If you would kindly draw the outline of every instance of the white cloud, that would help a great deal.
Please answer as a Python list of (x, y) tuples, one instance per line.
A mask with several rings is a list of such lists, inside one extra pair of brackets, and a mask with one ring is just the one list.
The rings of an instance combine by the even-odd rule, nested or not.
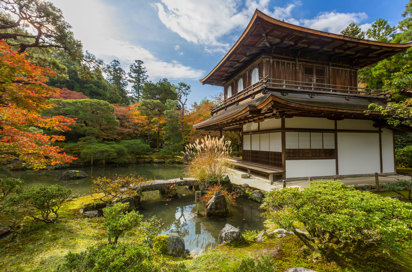
[(241, 10), (236, 0), (210, 0), (206, 1), (202, 0), (163, 0), (154, 4), (159, 18), (164, 25), (184, 39), (192, 43), (205, 45), (206, 52), (225, 52), (230, 44), (220, 41), (222, 37), (237, 28), (243, 28), (246, 26), (254, 12), (257, 9), (278, 19), (287, 21), (293, 23), (297, 23), (297, 20), (293, 19), (291, 15), (292, 9), (301, 4), (298, 0), (284, 7), (279, 7), (275, 6), (271, 11), (269, 8), (269, 0), (246, 0), (245, 7)]
[(363, 12), (359, 13), (341, 13), (333, 11), (331, 12), (325, 12), (321, 13), (316, 17), (312, 19), (305, 19), (300, 22), (306, 27), (336, 33), (338, 33), (351, 23), (359, 23), (367, 18), (367, 14)]
[[(338, 33), (351, 22), (360, 23), (368, 17), (364, 12), (357, 13), (323, 12), (312, 19), (297, 19), (292, 16), (293, 9), (303, 4), (299, 0), (293, 1), (284, 7), (276, 6), (270, 8), (270, 0), (245, 0), (245, 8), (241, 9), (238, 4), (238, 1), (234, 0), (160, 0), (155, 5), (159, 18), (167, 28), (174, 32), (187, 41), (197, 44), (201, 44), (205, 46), (205, 50), (210, 53), (219, 52), (223, 53), (227, 51), (229, 44), (222, 41), (224, 36), (239, 28), (243, 29), (249, 21), (254, 11), (257, 9), (279, 20), (283, 20), (290, 23), (320, 30)], [(363, 24), (361, 28), (367, 28), (369, 24)]]
[(52, 0), (53, 3), (62, 10), (66, 19), (72, 26), (76, 38), (81, 40), (85, 49), (89, 51), (105, 61), (108, 62), (115, 58), (122, 62), (126, 67), (136, 59), (140, 59), (144, 61), (148, 73), (151, 78), (159, 78), (166, 77), (172, 79), (198, 79), (203, 75), (203, 71), (194, 69), (175, 61), (169, 62), (163, 61), (154, 56), (150, 51), (138, 45), (131, 43), (127, 38), (127, 33), (123, 33), (122, 27), (116, 20), (116, 12), (115, 8), (104, 3), (100, 0), (73, 0), (69, 1), (65, 0)]

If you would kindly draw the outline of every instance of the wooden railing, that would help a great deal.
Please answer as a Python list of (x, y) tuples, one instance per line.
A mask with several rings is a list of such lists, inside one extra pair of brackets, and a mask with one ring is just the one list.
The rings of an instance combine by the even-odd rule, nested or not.
[(258, 93), (264, 89), (287, 90), (301, 90), (306, 92), (327, 93), (340, 94), (354, 96), (385, 97), (386, 93), (381, 90), (366, 88), (351, 86), (336, 85), (323, 83), (308, 82), (287, 80), (281, 79), (271, 78), (265, 77), (267, 78), (263, 78), (256, 83), (250, 86), (228, 98), (224, 100), (224, 102), (217, 106), (212, 109), (212, 113), (218, 111), (226, 106), (233, 104), (238, 101), (245, 97), (251, 96)]

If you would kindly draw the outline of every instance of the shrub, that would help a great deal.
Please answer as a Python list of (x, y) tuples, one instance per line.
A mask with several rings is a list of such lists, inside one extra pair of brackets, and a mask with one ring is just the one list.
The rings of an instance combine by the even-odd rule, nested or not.
[[(295, 188), (288, 188), (278, 191), (270, 192), (263, 205), (266, 210), (266, 217), (273, 223), (277, 224), (281, 227), (291, 231), (308, 247), (328, 257), (346, 256), (344, 254), (361, 254), (363, 259), (377, 252), (381, 254), (401, 252), (412, 245), (412, 204), (404, 203), (394, 199), (384, 197), (368, 192), (361, 192), (349, 187), (338, 181), (320, 181), (311, 183), (309, 188), (302, 190)], [(304, 226), (307, 233), (303, 233), (296, 228)]]
[(153, 263), (153, 257), (152, 259), (150, 248), (133, 244), (116, 244), (108, 245), (106, 244), (88, 248), (85, 252), (77, 253), (70, 253), (65, 256), (65, 262), (56, 269), (56, 271), (90, 271), (97, 272), (110, 271), (114, 272), (129, 271), (153, 272), (158, 270)]
[(224, 137), (220, 138), (216, 138), (208, 136), (205, 136), (192, 144), (188, 144), (185, 148), (185, 156), (190, 160), (188, 169), (190, 175), (202, 181), (205, 181), (211, 179), (220, 181), (228, 166), (231, 150), (231, 141), (225, 141)]
[(105, 218), (104, 225), (106, 228), (108, 236), (108, 240), (109, 244), (117, 244), (118, 238), (126, 232), (137, 226), (142, 220), (142, 215), (135, 211), (126, 212), (128, 209), (128, 203), (117, 203), (112, 206), (107, 207), (103, 209), (103, 213)]
[(412, 199), (411, 197), (412, 189), (412, 181), (410, 180), (406, 180), (396, 179), (398, 180), (394, 183), (382, 184), (382, 189), (385, 190), (392, 191), (396, 193), (404, 198), (405, 198), (401, 191), (406, 191), (408, 192), (408, 196), (407, 199), (410, 200)]
[(274, 261), (273, 256), (267, 255), (269, 256), (263, 256), (257, 259), (251, 258), (250, 257), (242, 259), (242, 260), (239, 266), (235, 269), (232, 271), (243, 272), (272, 272), (279, 271), (276, 268)]
[(143, 239), (140, 239), (147, 245), (152, 245), (154, 242), (155, 237), (160, 233), (164, 227), (164, 223), (159, 219), (154, 216), (148, 219), (149, 220), (142, 221), (138, 227), (138, 234), (140, 234), (141, 235)]
[(409, 145), (402, 148), (399, 148), (395, 150), (395, 157), (397, 165), (397, 166), (402, 167), (412, 168), (412, 145)]
[(129, 154), (135, 156), (146, 154), (150, 153), (152, 151), (149, 145), (145, 143), (142, 139), (133, 139), (131, 140), (124, 140), (120, 141), (120, 145), (124, 146)]
[(137, 190), (136, 192), (138, 186), (147, 181), (142, 177), (138, 177), (128, 176), (122, 177), (118, 176), (113, 178), (101, 177), (95, 178), (97, 179), (92, 180), (93, 186), (93, 191), (97, 193), (101, 193), (104, 195), (100, 198), (103, 202), (110, 203), (117, 199), (135, 196), (137, 195)]
[(63, 203), (69, 198), (71, 194), (71, 190), (65, 187), (58, 185), (36, 185), (38, 186), (26, 187), (23, 192), (18, 199), (27, 203), (29, 203), (30, 209), (29, 215), (36, 220), (42, 221), (46, 223), (52, 223), (58, 221), (59, 217), (58, 211)]
[(6, 178), (0, 178), (0, 227), (8, 229), (15, 231), (20, 225), (28, 211), (27, 208), (27, 203), (20, 201), (17, 199), (22, 190), (23, 181), (15, 178), (8, 177)]
[(212, 198), (215, 193), (216, 192), (220, 192), (224, 195), (226, 200), (229, 205), (236, 206), (236, 199), (238, 196), (237, 194), (233, 192), (231, 193), (226, 190), (221, 186), (219, 185), (215, 185), (208, 187), (205, 194), (201, 198), (203, 202), (207, 202)]

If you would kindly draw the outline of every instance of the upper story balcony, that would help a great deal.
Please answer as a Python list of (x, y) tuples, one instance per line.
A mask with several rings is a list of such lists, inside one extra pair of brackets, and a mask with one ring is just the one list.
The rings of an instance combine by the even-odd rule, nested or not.
[(297, 81), (266, 77), (247, 87), (241, 91), (227, 98), (219, 105), (211, 109), (213, 114), (225, 108), (238, 103), (249, 98), (253, 98), (260, 93), (264, 93), (269, 90), (283, 92), (281, 91), (303, 92), (315, 95), (318, 94), (331, 94), (339, 96), (354, 97), (360, 97), (386, 100), (387, 92), (382, 90), (358, 87), (351, 86), (337, 85), (324, 83), (301, 81)]

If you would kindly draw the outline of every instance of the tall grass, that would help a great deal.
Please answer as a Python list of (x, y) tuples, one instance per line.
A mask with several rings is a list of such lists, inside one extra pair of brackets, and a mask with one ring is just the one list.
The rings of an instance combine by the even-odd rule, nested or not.
[(185, 157), (189, 159), (188, 171), (191, 176), (200, 180), (200, 181), (215, 180), (219, 182), (228, 167), (230, 155), (232, 150), (230, 141), (226, 141), (224, 137), (218, 138), (217, 137), (205, 136), (205, 137), (198, 139), (193, 143), (186, 146), (184, 151)]

